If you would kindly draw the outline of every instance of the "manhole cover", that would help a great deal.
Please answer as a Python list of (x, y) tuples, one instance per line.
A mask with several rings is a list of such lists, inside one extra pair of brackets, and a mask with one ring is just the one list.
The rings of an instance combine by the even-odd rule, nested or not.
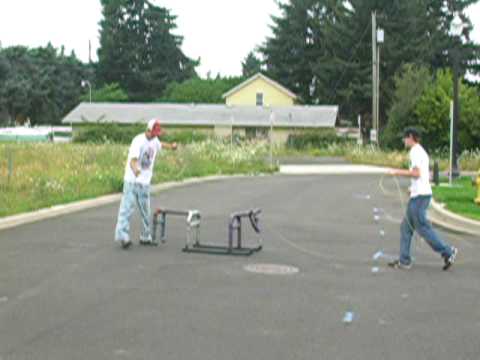
[(265, 274), (272, 275), (286, 275), (295, 274), (299, 272), (298, 268), (292, 266), (272, 264), (252, 264), (244, 267), (245, 270), (249, 272)]

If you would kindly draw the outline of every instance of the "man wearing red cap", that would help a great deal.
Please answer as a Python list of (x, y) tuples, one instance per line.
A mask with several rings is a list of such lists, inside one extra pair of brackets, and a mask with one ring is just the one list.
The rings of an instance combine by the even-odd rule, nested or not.
[(126, 249), (130, 247), (131, 243), (129, 235), (131, 217), (134, 211), (135, 205), (139, 207), (142, 223), (142, 231), (140, 237), (140, 245), (157, 245), (152, 240), (150, 224), (150, 185), (153, 172), (153, 168), (157, 152), (164, 148), (174, 150), (178, 147), (176, 143), (169, 144), (159, 141), (158, 137), (164, 134), (158, 119), (152, 119), (148, 123), (146, 132), (138, 135), (134, 138), (130, 146), (125, 170), (123, 194), (119, 210), (115, 234), (115, 241), (121, 242), (122, 248)]

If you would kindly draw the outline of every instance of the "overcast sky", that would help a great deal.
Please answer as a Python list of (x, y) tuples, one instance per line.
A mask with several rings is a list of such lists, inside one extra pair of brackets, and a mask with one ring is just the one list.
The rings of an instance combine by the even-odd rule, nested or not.
[[(183, 50), (186, 55), (192, 58), (201, 58), (201, 65), (197, 70), (202, 77), (210, 71), (214, 77), (218, 73), (225, 75), (241, 75), (241, 62), (249, 52), (262, 43), (271, 33), (269, 26), (271, 22), (270, 15), (279, 13), (275, 0), (154, 0), (153, 3), (170, 9), (173, 14), (177, 16), (178, 34), (184, 36)], [(99, 44), (99, 22), (101, 18), (100, 0), (0, 0), (0, 39), (2, 46), (23, 45), (31, 47), (44, 46), (50, 41), (55, 47), (65, 46), (67, 51), (74, 50), (80, 59), (88, 62), (88, 43), (91, 39), (93, 59), (96, 60), (96, 50)], [(469, 9), (469, 14), (475, 27), (473, 37), (480, 44), (480, 2)]]

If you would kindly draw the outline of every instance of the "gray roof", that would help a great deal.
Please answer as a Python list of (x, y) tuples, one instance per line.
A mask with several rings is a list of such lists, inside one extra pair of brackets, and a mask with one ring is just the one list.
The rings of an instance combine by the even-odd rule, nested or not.
[(250, 127), (269, 127), (272, 112), (274, 127), (335, 127), (338, 111), (338, 106), (300, 106), (280, 107), (236, 106), (201, 104), (165, 104), (131, 103), (81, 103), (64, 118), (62, 122), (66, 124), (92, 123), (101, 122), (132, 123), (145, 122), (152, 118), (159, 118), (163, 125), (213, 126), (230, 126), (233, 121), (233, 126)]

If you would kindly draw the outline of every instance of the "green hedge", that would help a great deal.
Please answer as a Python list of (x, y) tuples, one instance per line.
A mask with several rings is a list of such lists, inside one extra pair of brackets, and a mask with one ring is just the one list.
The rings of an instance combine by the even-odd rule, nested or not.
[(333, 144), (343, 144), (352, 143), (356, 141), (354, 140), (337, 136), (335, 130), (329, 130), (322, 129), (320, 130), (312, 130), (294, 134), (289, 135), (287, 142), (287, 147), (290, 148), (300, 150), (310, 148), (325, 148)]
[[(106, 124), (85, 125), (76, 129), (74, 135), (74, 142), (77, 143), (103, 144), (107, 143), (122, 144), (130, 144), (133, 138), (137, 135), (145, 131), (146, 126), (142, 123), (129, 125), (121, 125), (113, 123), (104, 123)], [(174, 130), (170, 131), (166, 128), (166, 135), (162, 136), (162, 140), (166, 142), (175, 142), (185, 144), (207, 140), (207, 135), (199, 131), (191, 130)]]

